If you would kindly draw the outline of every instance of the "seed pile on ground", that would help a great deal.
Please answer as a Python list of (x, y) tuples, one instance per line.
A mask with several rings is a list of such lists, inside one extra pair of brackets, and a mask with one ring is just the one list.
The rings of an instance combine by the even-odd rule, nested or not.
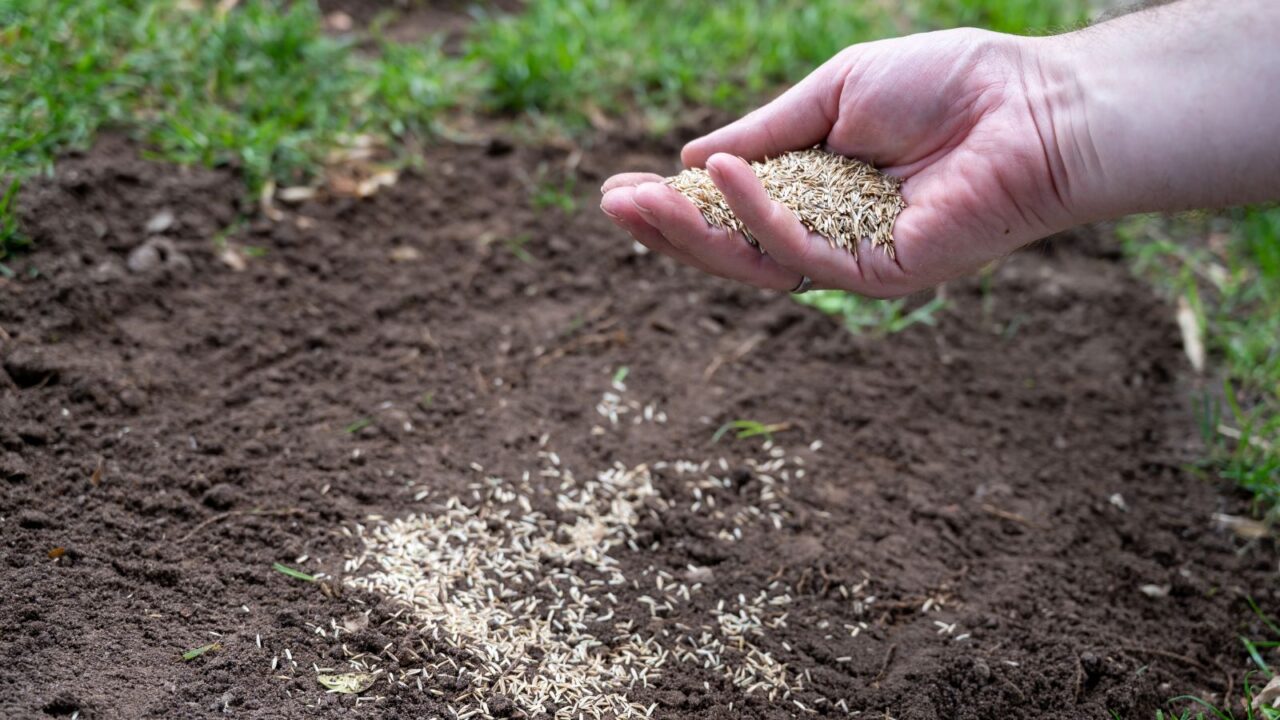
[[(686, 569), (628, 565), (622, 561), (657, 551), (659, 540), (642, 547), (640, 527), (666, 525), (679, 505), (710, 523), (722, 543), (742, 542), (746, 531), (776, 532), (793, 519), (787, 501), (789, 480), (806, 478), (804, 459), (768, 441), (761, 456), (740, 460), (752, 479), (749, 489), (735, 484), (727, 459), (660, 461), (628, 467), (619, 462), (580, 476), (551, 449), (542, 437), (536, 463), (517, 479), (490, 475), (478, 464), (469, 495), (451, 495), (428, 511), (391, 520), (376, 516), (343, 531), (362, 545), (345, 559), (345, 585), (396, 599), (405, 608), (396, 621), (421, 639), (416, 647), (401, 654), (380, 653), (398, 662), (398, 670), (383, 670), (378, 654), (346, 654), (351, 671), (378, 675), (378, 682), (406, 689), (412, 685), (439, 698), (457, 720), (484, 720), (511, 716), (512, 706), (525, 716), (570, 720), (585, 718), (650, 720), (658, 705), (640, 703), (636, 694), (666, 674), (687, 674), (695, 668), (737, 686), (742, 701), (787, 703), (811, 714), (828, 707), (850, 713), (845, 700), (823, 696), (810, 672), (791, 667), (787, 620), (797, 589), (778, 577), (757, 588), (718, 586), (710, 569), (689, 565)], [(595, 408), (611, 427), (665, 418), (659, 409), (624, 398), (625, 388), (619, 380)], [(861, 618), (875, 596), (865, 594), (868, 576), (851, 589), (842, 583), (832, 586), (850, 605), (851, 619)], [(855, 638), (865, 622), (845, 626)], [(427, 500), (433, 493), (423, 490), (414, 499)]]
[[(894, 257), (892, 230), (894, 222), (906, 204), (900, 192), (901, 181), (880, 172), (870, 164), (815, 148), (788, 153), (766, 161), (752, 163), (752, 167), (769, 196), (792, 210), (806, 228), (824, 237), (833, 248), (844, 248), (857, 257), (859, 245), (864, 240)], [(731, 210), (705, 169), (693, 168), (667, 179), (667, 183), (690, 199), (711, 225), (742, 233), (749, 243), (758, 248), (758, 242)]]

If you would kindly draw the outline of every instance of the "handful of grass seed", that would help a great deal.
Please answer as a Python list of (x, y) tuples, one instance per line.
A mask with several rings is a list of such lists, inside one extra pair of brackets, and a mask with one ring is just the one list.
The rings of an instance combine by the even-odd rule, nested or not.
[[(752, 167), (770, 198), (791, 209), (806, 228), (824, 237), (833, 248), (844, 248), (857, 257), (859, 244), (864, 239), (894, 257), (892, 229), (897, 216), (906, 205), (900, 191), (901, 181), (880, 172), (869, 164), (816, 148), (788, 153), (765, 161), (752, 163)], [(689, 198), (711, 225), (742, 233), (749, 243), (758, 248), (759, 244), (730, 208), (705, 169), (688, 169), (665, 182)]]

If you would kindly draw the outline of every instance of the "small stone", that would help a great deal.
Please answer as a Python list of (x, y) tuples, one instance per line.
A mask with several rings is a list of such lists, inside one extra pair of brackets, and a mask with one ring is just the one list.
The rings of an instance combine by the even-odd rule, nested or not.
[(159, 234), (164, 232), (170, 228), (173, 224), (175, 219), (173, 212), (167, 208), (159, 212), (149, 219), (146, 225), (146, 231), (150, 234)]
[(162, 261), (160, 250), (149, 241), (131, 251), (127, 260), (127, 267), (132, 273), (143, 274), (148, 273), (158, 268)]
[(130, 254), (126, 262), (127, 269), (136, 274), (148, 274), (161, 269), (178, 272), (190, 270), (192, 266), (189, 258), (178, 250), (176, 246), (170, 239), (154, 236), (135, 248)]
[(973, 664), (972, 671), (975, 679), (980, 683), (984, 685), (990, 681), (992, 673), (988, 665), (982, 659), (976, 659)]

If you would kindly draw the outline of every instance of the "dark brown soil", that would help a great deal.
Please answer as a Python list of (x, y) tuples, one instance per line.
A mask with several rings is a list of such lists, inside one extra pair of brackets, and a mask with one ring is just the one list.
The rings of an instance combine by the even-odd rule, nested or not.
[[(0, 717), (451, 717), (444, 707), (466, 684), (426, 674), (426, 690), (382, 686), (355, 710), (353, 697), (324, 693), (311, 666), (339, 665), (347, 651), (380, 654), (391, 671), (416, 667), (407, 650), (429, 653), (391, 600), (343, 588), (343, 558), (359, 551), (341, 530), (370, 516), (429, 512), (441, 498), (466, 492), (477, 462), (491, 472), (517, 477), (548, 433), (567, 466), (589, 469), (677, 458), (725, 458), (738, 489), (718, 498), (727, 509), (742, 506), (754, 479), (742, 462), (760, 454), (760, 439), (709, 441), (721, 422), (743, 418), (790, 425), (775, 440), (805, 456), (807, 475), (789, 481), (781, 529), (751, 525), (730, 544), (683, 505), (642, 528), (644, 551), (615, 551), (627, 572), (704, 566), (711, 595), (734, 596), (780, 581), (793, 596), (788, 623), (757, 642), (809, 681), (785, 703), (745, 694), (708, 669), (682, 663), (631, 696), (661, 717), (805, 717), (793, 699), (825, 716), (846, 716), (819, 696), (874, 718), (1150, 718), (1161, 703), (1185, 691), (1221, 698), (1247, 667), (1237, 636), (1249, 619), (1244, 596), (1278, 611), (1273, 549), (1249, 549), (1211, 524), (1212, 512), (1241, 510), (1237, 498), (1180, 470), (1196, 449), (1179, 340), (1169, 309), (1132, 278), (1109, 245), (1083, 232), (1011, 258), (996, 270), (987, 296), (976, 279), (952, 284), (937, 327), (917, 326), (892, 337), (852, 336), (831, 320), (781, 297), (710, 279), (651, 255), (642, 255), (595, 210), (594, 185), (615, 168), (670, 170), (675, 148), (626, 145), (584, 155), (577, 212), (533, 208), (529, 183), (564, 158), (535, 149), (435, 147), (422, 170), (369, 200), (325, 199), (238, 227), (240, 183), (229, 171), (184, 171), (140, 160), (130, 144), (110, 138), (25, 192), (21, 207), (37, 250), (13, 263), (18, 277), (0, 283)], [(670, 419), (592, 434), (596, 404), (619, 366), (629, 367), (627, 395), (660, 405)], [(707, 620), (702, 600), (655, 619), (636, 614), (651, 632)], [(337, 640), (314, 630), (371, 607), (369, 627)], [(214, 239), (224, 228), (248, 266), (238, 271), (220, 258)], [(864, 582), (876, 599), (862, 613), (836, 589)], [(307, 584), (271, 570), (275, 561), (334, 578)], [(216, 641), (221, 648), (184, 663), (180, 653)], [(490, 710), (520, 717), (520, 708), (495, 699)], [(869, 628), (854, 639), (844, 628), (862, 620)]]

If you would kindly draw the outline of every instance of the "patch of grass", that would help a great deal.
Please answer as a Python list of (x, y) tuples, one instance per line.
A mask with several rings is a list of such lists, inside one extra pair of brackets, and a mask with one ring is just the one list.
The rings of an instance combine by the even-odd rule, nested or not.
[(27, 246), (30, 242), (21, 231), (16, 205), (17, 197), (21, 187), (21, 181), (15, 178), (9, 184), (4, 193), (0, 198), (0, 261), (7, 259), (11, 254)]
[(272, 569), (285, 575), (292, 578), (308, 582), (315, 582), (316, 578), (313, 576), (277, 562), (272, 564)]
[(937, 312), (945, 307), (946, 301), (941, 297), (935, 297), (928, 302), (911, 310), (906, 310), (906, 299), (886, 300), (874, 300), (836, 290), (819, 290), (792, 296), (796, 302), (840, 319), (851, 332), (859, 334), (869, 330), (880, 335), (896, 334), (916, 324), (935, 325)]
[(559, 185), (549, 183), (541, 184), (535, 188), (532, 197), (532, 203), (535, 209), (543, 210), (552, 208), (556, 208), (565, 214), (570, 214), (575, 211), (577, 204), (574, 192), (575, 180), (571, 176)]
[(254, 192), (270, 179), (289, 184), (302, 181), (329, 151), (356, 133), (387, 139), (428, 132), (441, 109), (455, 102), (453, 75), (437, 45), (384, 45), (379, 55), (360, 54), (347, 42), (327, 37), (314, 3), (279, 0), (247, 0), (229, 12), (218, 12), (211, 4), (165, 0), (0, 0), (0, 176), (48, 168), (57, 154), (71, 148), (86, 148), (100, 129), (116, 126), (143, 138), (159, 157), (182, 163), (239, 165)]
[(913, 16), (927, 20), (937, 19), (943, 22), (939, 27), (972, 26), (1016, 34), (1043, 34), (1066, 31), (1083, 23), (1088, 18), (1089, 4), (1086, 0), (1058, 0), (1047, 2), (1043, 0), (918, 0), (911, 6)]
[(1240, 711), (1220, 707), (1201, 698), (1192, 696), (1183, 696), (1170, 701), (1190, 703), (1196, 708), (1183, 710), (1180, 714), (1167, 713), (1157, 710), (1156, 720), (1280, 720), (1280, 709), (1263, 707), (1255, 711), (1253, 707), (1253, 699), (1262, 690), (1262, 685), (1256, 684), (1252, 676), (1247, 676), (1244, 682), (1244, 709)]
[(716, 443), (729, 433), (733, 431), (735, 439), (749, 439), (755, 437), (764, 437), (766, 441), (772, 441), (774, 433), (781, 432), (791, 428), (791, 424), (787, 422), (768, 424), (757, 421), (741, 419), (727, 422), (718, 428), (713, 435), (711, 442)]
[(1200, 403), (1200, 424), (1208, 447), (1203, 468), (1237, 483), (1255, 498), (1255, 511), (1266, 520), (1275, 523), (1280, 502), (1280, 208), (1257, 208), (1233, 211), (1219, 215), (1191, 215), (1173, 219), (1142, 217), (1123, 221), (1116, 230), (1137, 270), (1173, 298), (1179, 298), (1194, 316), (1195, 327), (1202, 336), (1207, 358), (1206, 372), (1224, 377), (1221, 397), (1208, 396)]
[(689, 104), (740, 109), (780, 83), (796, 80), (849, 44), (919, 29), (975, 24), (1012, 32), (1065, 26), (1084, 19), (1085, 0), (922, 0), (891, 11), (889, 5), (831, 0), (726, 0), (715, 3), (693, 3), (677, 0), (622, 2), (615, 0), (532, 0), (520, 15), (487, 17), (476, 27), (468, 43), (468, 57), (482, 65), (479, 77), (488, 106), (501, 111), (534, 113), (581, 121), (600, 113), (618, 113), (635, 107), (662, 116)]

